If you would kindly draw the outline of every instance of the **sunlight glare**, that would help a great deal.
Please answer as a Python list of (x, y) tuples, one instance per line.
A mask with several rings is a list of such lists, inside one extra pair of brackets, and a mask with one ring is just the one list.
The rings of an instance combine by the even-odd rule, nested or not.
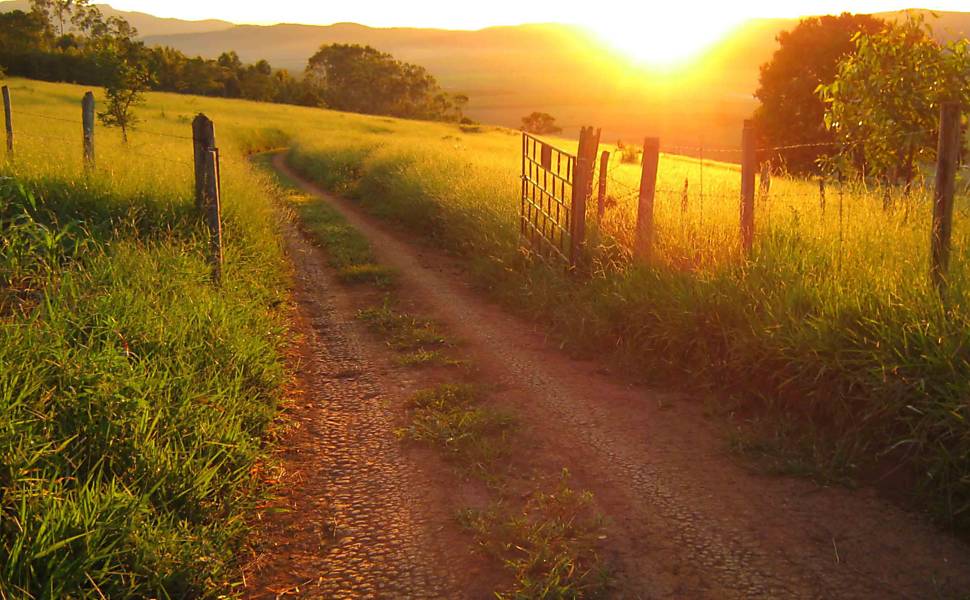
[(708, 48), (726, 37), (729, 32), (745, 20), (740, 14), (719, 9), (715, 6), (701, 6), (691, 3), (663, 7), (654, 5), (633, 11), (617, 3), (614, 10), (602, 10), (604, 17), (600, 22), (591, 23), (590, 28), (604, 41), (643, 66), (656, 70), (669, 71), (684, 67), (703, 53)]

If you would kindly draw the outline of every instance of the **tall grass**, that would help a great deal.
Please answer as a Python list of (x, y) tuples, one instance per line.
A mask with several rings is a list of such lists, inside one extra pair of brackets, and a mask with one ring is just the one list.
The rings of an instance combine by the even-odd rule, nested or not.
[[(250, 168), (243, 153), (279, 144), (279, 134), (259, 118), (245, 119), (239, 104), (153, 94), (141, 114), (146, 122), (125, 147), (114, 130), (97, 130), (98, 169), (86, 175), (81, 165), (80, 125), (25, 113), (74, 119), (82, 87), (13, 81), (17, 154), (0, 165), (0, 531), (0, 598), (163, 598), (214, 597), (231, 593), (237, 576), (236, 554), (246, 530), (246, 510), (260, 495), (251, 468), (260, 457), (285, 374), (280, 355), (285, 323), (278, 307), (285, 298), (286, 276), (274, 211), (261, 175)], [(184, 140), (192, 112), (205, 109), (221, 126), (227, 262), (224, 286), (212, 287), (205, 258), (207, 236), (192, 206), (191, 142)]]
[[(702, 191), (700, 161), (666, 154), (661, 159), (656, 213), (657, 245), (653, 262), (642, 267), (631, 263), (639, 169), (616, 159), (610, 166), (610, 186), (616, 200), (600, 227), (592, 226), (589, 276), (578, 278), (525, 259), (518, 245), (519, 139), (515, 132), (500, 130), (467, 136), (448, 126), (328, 114), (317, 121), (317, 132), (299, 131), (288, 159), (297, 170), (447, 250), (463, 255), (483, 287), (543, 322), (577, 349), (614, 352), (615, 358), (646, 377), (707, 382), (740, 403), (741, 414), (796, 426), (787, 445), (804, 445), (817, 460), (849, 472), (889, 463), (900, 465), (927, 492), (922, 497), (937, 514), (960, 527), (970, 527), (970, 319), (967, 304), (970, 234), (966, 180), (960, 182), (950, 300), (945, 307), (927, 283), (930, 201), (925, 190), (908, 197), (895, 196), (889, 210), (883, 211), (884, 193), (855, 184), (829, 185), (823, 211), (816, 182), (775, 177), (770, 194), (757, 200), (758, 235), (752, 257), (743, 260), (738, 239), (739, 174), (737, 165), (704, 161)], [(688, 182), (686, 211), (682, 199), (685, 178)]]

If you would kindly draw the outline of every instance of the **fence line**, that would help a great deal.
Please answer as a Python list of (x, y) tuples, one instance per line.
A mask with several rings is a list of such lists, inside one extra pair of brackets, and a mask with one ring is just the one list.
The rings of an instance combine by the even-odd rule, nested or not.
[[(161, 132), (135, 126), (130, 129), (133, 132), (181, 140), (192, 141), (193, 137), (181, 135)], [(20, 110), (15, 111), (19, 115), (25, 115), (45, 119), (68, 123), (76, 125), (82, 125), (82, 121), (50, 115)]]
[[(741, 248), (750, 256), (755, 235), (755, 211), (762, 205), (770, 227), (772, 202), (816, 199), (823, 219), (828, 207), (828, 181), (837, 181), (840, 266), (846, 216), (844, 180), (842, 176), (818, 178), (818, 191), (814, 193), (793, 193), (771, 194), (771, 172), (765, 154), (795, 149), (833, 147), (851, 149), (871, 141), (890, 142), (918, 135), (939, 134), (939, 143), (933, 217), (931, 278), (941, 297), (945, 297), (950, 251), (950, 238), (956, 173), (970, 169), (970, 165), (958, 165), (960, 130), (960, 108), (956, 105), (945, 105), (941, 108), (940, 125), (936, 128), (898, 132), (855, 142), (817, 142), (758, 147), (753, 122), (744, 122), (741, 148), (672, 145), (645, 144), (642, 155), (640, 187), (636, 187), (619, 178), (617, 171), (623, 164), (622, 160), (611, 165), (605, 162), (601, 165), (600, 207), (608, 200), (625, 203), (634, 198), (638, 198), (637, 238), (633, 253), (642, 258), (649, 257), (653, 236), (653, 197), (658, 194), (681, 198), (681, 217), (687, 213), (691, 194), (689, 177), (685, 177), (683, 189), (656, 188), (657, 170), (652, 163), (654, 151), (698, 154), (699, 172), (699, 211), (702, 225), (704, 199), (731, 199), (739, 202)], [(705, 156), (731, 154), (741, 157), (740, 185), (736, 193), (705, 193), (704, 184)], [(884, 187), (883, 210), (889, 211), (895, 202), (890, 187)], [(906, 203), (906, 219), (912, 206)], [(948, 115), (947, 111), (956, 111), (956, 117)], [(602, 218), (602, 207), (597, 217)]]
[[(196, 204), (211, 234), (207, 257), (212, 267), (212, 277), (215, 284), (221, 284), (223, 272), (223, 253), (221, 207), (221, 175), (219, 151), (215, 144), (214, 127), (211, 120), (203, 114), (198, 114), (193, 122), (193, 137), (141, 129), (134, 129), (139, 133), (184, 140), (193, 141), (193, 161), (185, 160), (156, 153), (138, 152), (148, 143), (133, 147), (125, 145), (124, 151), (126, 155), (136, 156), (178, 165), (194, 165)], [(88, 173), (95, 168), (94, 99), (92, 92), (87, 92), (82, 99), (82, 117), (80, 121), (58, 116), (18, 110), (17, 114), (80, 125), (82, 157), (85, 169)], [(12, 103), (8, 86), (1, 86), (7, 144), (6, 161), (14, 162), (14, 135)], [(61, 144), (71, 141), (62, 136), (50, 136), (17, 130), (16, 135)], [(210, 134), (201, 140), (195, 133), (201, 123)]]

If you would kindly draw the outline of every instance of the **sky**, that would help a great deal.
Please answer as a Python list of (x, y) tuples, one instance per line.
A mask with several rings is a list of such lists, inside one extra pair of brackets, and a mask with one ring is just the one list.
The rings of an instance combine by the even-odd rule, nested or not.
[(141, 11), (159, 16), (189, 19), (219, 18), (237, 23), (270, 24), (282, 22), (314, 24), (328, 24), (351, 21), (377, 27), (402, 26), (476, 29), (489, 26), (541, 22), (583, 23), (600, 32), (614, 24), (627, 31), (636, 20), (668, 19), (703, 20), (730, 26), (751, 17), (794, 17), (813, 14), (849, 12), (874, 12), (916, 7), (943, 10), (970, 11), (970, 0), (737, 0), (730, 2), (703, 0), (652, 0), (628, 1), (572, 2), (568, 0), (473, 0), (473, 5), (463, 1), (391, 0), (260, 0), (256, 1), (222, 0), (102, 0), (119, 9)]

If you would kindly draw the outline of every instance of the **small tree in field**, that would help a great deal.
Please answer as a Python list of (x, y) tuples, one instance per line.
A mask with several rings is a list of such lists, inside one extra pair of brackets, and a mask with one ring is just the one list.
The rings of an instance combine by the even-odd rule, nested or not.
[(852, 165), (888, 184), (910, 186), (918, 174), (918, 164), (935, 158), (941, 103), (954, 100), (970, 107), (970, 43), (966, 39), (943, 45), (932, 39), (930, 29), (919, 14), (910, 14), (904, 22), (891, 24), (878, 33), (856, 36), (856, 52), (841, 62), (834, 83), (818, 87), (818, 92), (826, 103), (825, 124), (836, 136), (843, 149), (838, 162), (843, 168)]
[(128, 140), (128, 132), (138, 121), (133, 109), (144, 102), (144, 94), (150, 87), (151, 79), (147, 66), (144, 62), (136, 62), (125, 59), (115, 60), (109, 81), (105, 88), (107, 103), (106, 110), (98, 114), (99, 118), (104, 125), (110, 127), (120, 127), (122, 135), (122, 139), (126, 144)]
[(550, 114), (536, 111), (527, 116), (522, 118), (522, 129), (527, 132), (534, 134), (557, 134), (563, 130), (555, 124), (556, 119)]

